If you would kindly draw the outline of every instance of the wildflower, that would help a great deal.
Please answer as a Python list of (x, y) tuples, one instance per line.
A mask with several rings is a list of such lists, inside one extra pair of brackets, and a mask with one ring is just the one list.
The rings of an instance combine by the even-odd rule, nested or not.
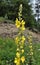
[(15, 58), (14, 63), (17, 63), (17, 58)]
[(32, 40), (29, 36), (28, 39), (29, 43), (33, 42), (32, 41)]
[(21, 23), (20, 22), (17, 18), (16, 20), (16, 23), (15, 24), (17, 28), (19, 28)]
[(25, 26), (23, 24), (22, 27), (19, 28), (23, 31), (25, 30)]
[(25, 21), (23, 19), (21, 22), (21, 25), (25, 25)]
[(17, 50), (16, 55), (17, 59), (16, 57), (14, 63), (16, 63), (16, 65), (20, 65), (21, 60), (23, 64), (25, 60), (25, 57), (20, 55), (24, 53), (24, 48), (23, 50), (25, 38), (24, 36), (20, 36), (23, 31), (25, 30), (25, 26), (23, 25), (25, 25), (25, 21), (24, 20), (23, 21), (21, 17), (22, 15), (22, 3), (20, 6), (18, 16), (19, 14), (19, 21), (16, 17), (16, 23), (15, 24), (17, 28), (19, 28), (20, 31), (19, 32), (18, 37), (15, 38), (15, 42), (17, 43)]
[(19, 59), (20, 56), (20, 53), (18, 52), (17, 51), (16, 55)]
[(32, 46), (29, 46), (29, 48), (32, 48)]
[(25, 57), (23, 55), (21, 58), (22, 63), (24, 63), (25, 59)]
[(20, 48), (23, 48), (23, 46), (20, 46)]
[(30, 44), (32, 41), (32, 39), (30, 38), (28, 40)]
[(15, 41), (18, 45), (19, 39), (19, 37), (16, 37), (15, 40)]
[(20, 39), (22, 39), (21, 42), (24, 42), (25, 40), (25, 36), (21, 36), (23, 37)]
[(15, 58), (14, 63), (16, 63), (16, 65), (20, 65), (20, 58)]
[(20, 65), (20, 62), (17, 62), (16, 65)]
[(17, 48), (17, 51), (19, 51), (19, 48)]
[(22, 49), (22, 53), (24, 53), (24, 49)]

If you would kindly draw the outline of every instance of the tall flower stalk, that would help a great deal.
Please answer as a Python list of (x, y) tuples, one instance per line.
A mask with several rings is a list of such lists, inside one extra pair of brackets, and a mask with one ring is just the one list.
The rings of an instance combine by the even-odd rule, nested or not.
[[(26, 39), (24, 35), (23, 36), (23, 32), (25, 29), (25, 22), (22, 18), (22, 7), (23, 9), (22, 5), (21, 3), (19, 7), (18, 18), (16, 18), (15, 24), (19, 31), (17, 37), (15, 37), (15, 42), (17, 46), (16, 54), (14, 62), (16, 65), (21, 65), (22, 64), (23, 65), (25, 61), (24, 50), (24, 44)], [(33, 55), (33, 54), (32, 41), (32, 36), (29, 35), (28, 38), (29, 47), (30, 51), (29, 54), (30, 58), (29, 62), (30, 64), (31, 59)]]
[(33, 51), (32, 40), (32, 36), (29, 32), (29, 36), (26, 38), (28, 38), (29, 50), (29, 57), (30, 55), (29, 60), (29, 61), (28, 65), (32, 65), (33, 61)]
[(18, 36), (15, 38), (16, 46), (17, 44), (16, 56), (14, 62), (16, 65), (22, 65), (20, 64), (25, 62), (24, 49), (25, 38), (26, 37), (22, 34), (25, 29), (25, 22), (22, 18), (22, 4), (20, 4), (19, 9), (18, 16), (20, 17), (16, 18), (15, 24), (16, 26), (19, 30)]

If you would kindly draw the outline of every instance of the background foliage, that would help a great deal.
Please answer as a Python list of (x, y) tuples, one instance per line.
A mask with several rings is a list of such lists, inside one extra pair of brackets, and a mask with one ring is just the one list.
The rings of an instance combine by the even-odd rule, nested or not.
[[(40, 32), (39, 28), (40, 30), (40, 24), (36, 22), (35, 18), (34, 20), (34, 15), (32, 15), (33, 13), (34, 12), (30, 9), (32, 8), (31, 5), (27, 4), (29, 3), (29, 0), (0, 0), (0, 17), (3, 17), (7, 19), (13, 20), (13, 23), (17, 17), (18, 19), (19, 6), (22, 2), (23, 6), (22, 17), (25, 21), (27, 23), (25, 25), (26, 27), (30, 27), (31, 29), (35, 28), (39, 30)], [(35, 25), (35, 23), (36, 23), (36, 24)]]
[(28, 5), (28, 0), (11, 0), (7, 1), (9, 0), (2, 1), (4, 0), (0, 0), (0, 16), (1, 16), (5, 17), (7, 14), (8, 19), (15, 20), (17, 18), (18, 18), (19, 5), (22, 3), (23, 4), (23, 8), (22, 17), (26, 22), (26, 26), (33, 27), (34, 25), (34, 18), (32, 14), (31, 5)]

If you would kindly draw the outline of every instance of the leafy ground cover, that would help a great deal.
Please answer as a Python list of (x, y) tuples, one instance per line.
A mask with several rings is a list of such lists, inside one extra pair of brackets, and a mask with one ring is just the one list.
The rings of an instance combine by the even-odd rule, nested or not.
[[(15, 65), (14, 63), (15, 53), (16, 55), (16, 50), (17, 48), (15, 43), (13, 39), (9, 38), (0, 38), (0, 65)], [(33, 50), (34, 54), (33, 57), (33, 61), (32, 65), (40, 65), (40, 43), (33, 43)], [(24, 47), (25, 51), (24, 56), (25, 54), (26, 60), (24, 64), (25, 65), (26, 65), (29, 61), (29, 56), (28, 55), (29, 49), (28, 45), (30, 44), (26, 44)], [(25, 63), (26, 63), (26, 64), (25, 64)]]

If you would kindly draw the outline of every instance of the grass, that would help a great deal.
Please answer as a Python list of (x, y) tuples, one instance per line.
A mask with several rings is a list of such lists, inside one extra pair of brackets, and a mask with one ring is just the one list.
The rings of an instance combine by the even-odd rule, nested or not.
[[(17, 48), (15, 43), (13, 39), (9, 38), (4, 38), (6, 39), (0, 38), (0, 65), (16, 65), (13, 63), (15, 56), (16, 52), (16, 48)], [(36, 44), (35, 42), (33, 45), (34, 54), (33, 57), (33, 64), (31, 65), (40, 65), (40, 43)], [(27, 64), (24, 64), (29, 62), (28, 50), (29, 52), (28, 44), (24, 46), (25, 52), (24, 54), (26, 58), (26, 62), (23, 64), (25, 65)]]
[(0, 17), (0, 22), (4, 22), (5, 18), (4, 17)]
[(14, 21), (12, 20), (7, 19), (4, 17), (0, 17), (0, 23), (5, 23), (5, 22), (9, 23), (14, 24)]
[(36, 44), (36, 43), (32, 46), (34, 46), (34, 57), (36, 65), (40, 65), (40, 43)]
[(13, 62), (15, 56), (16, 50), (16, 45), (14, 41), (12, 41), (14, 40), (10, 38), (2, 39), (4, 38), (0, 38), (0, 65), (11, 65)]

